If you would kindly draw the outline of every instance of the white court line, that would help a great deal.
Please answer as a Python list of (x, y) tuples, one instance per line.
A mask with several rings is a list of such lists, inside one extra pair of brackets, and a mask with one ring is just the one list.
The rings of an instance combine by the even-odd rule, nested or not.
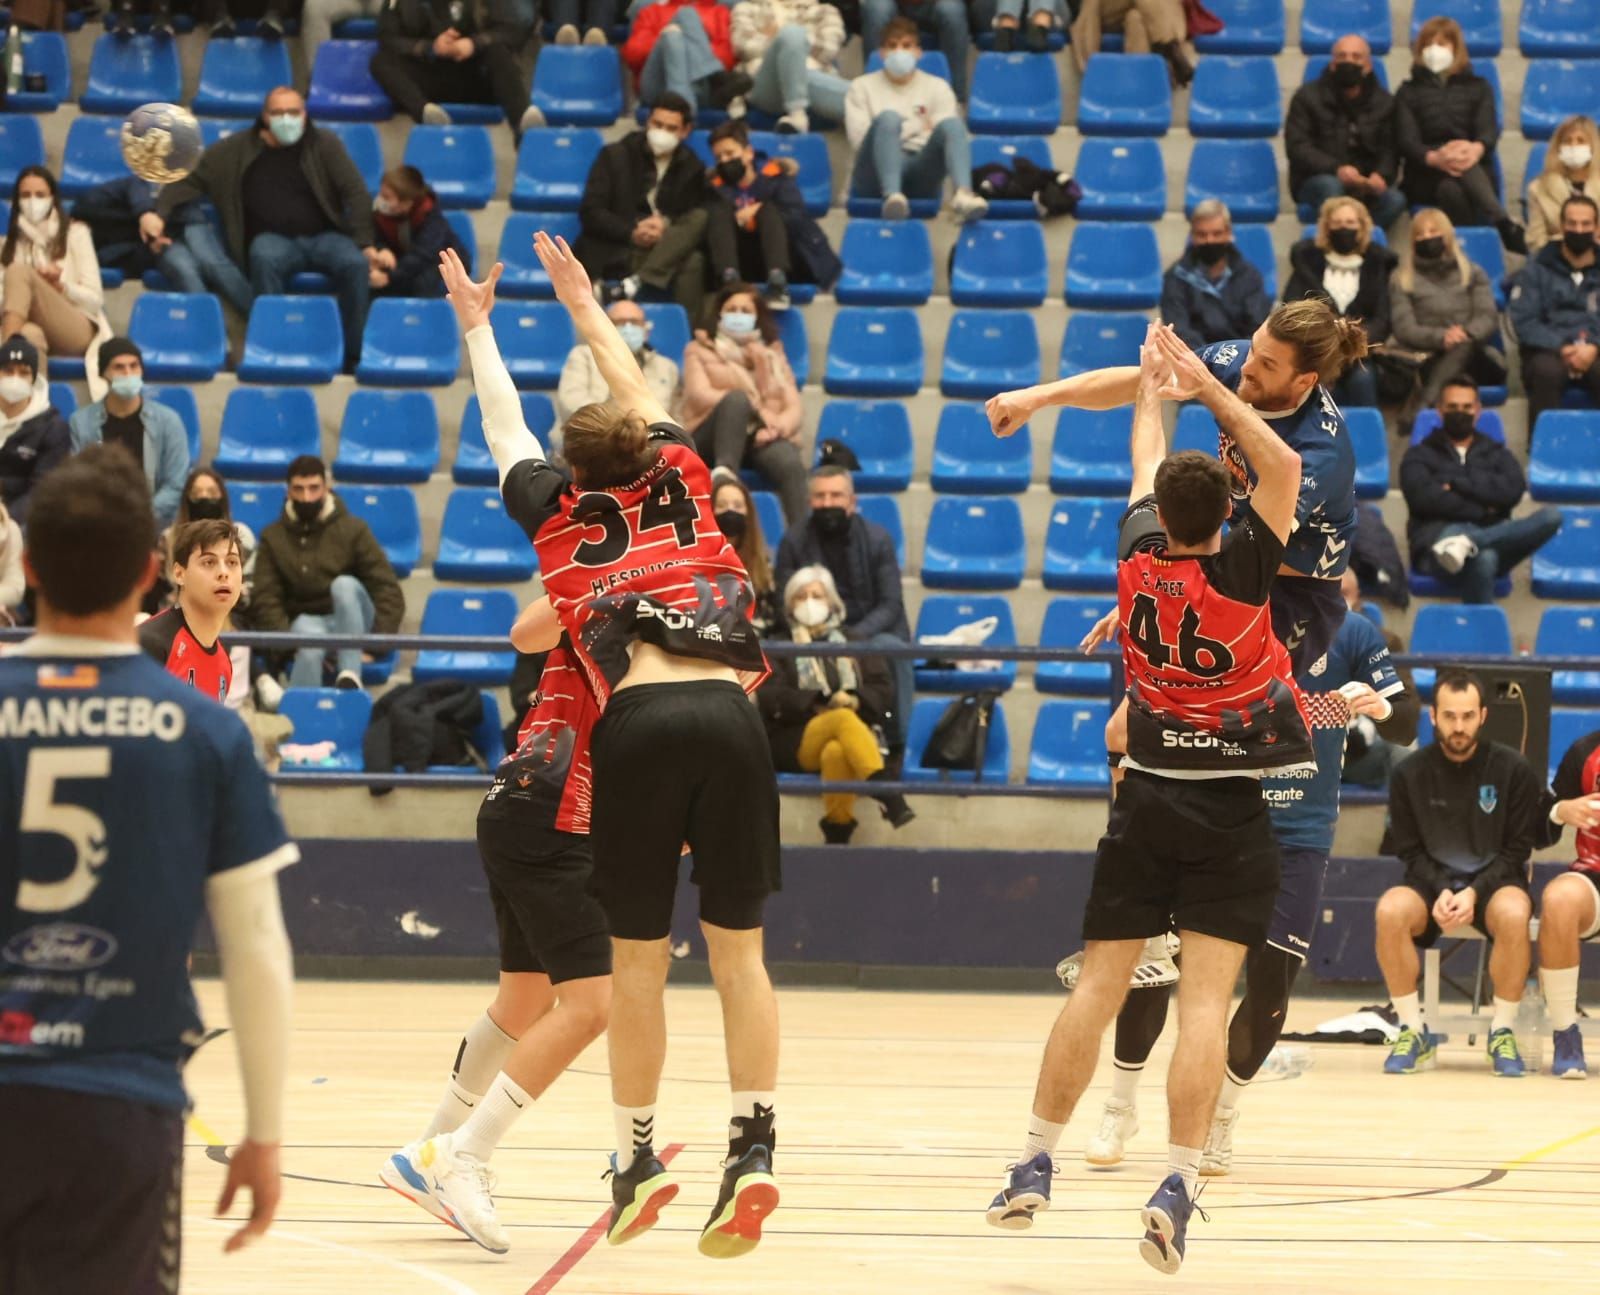
[[(272, 1227), (266, 1235), (271, 1238), (288, 1240), (313, 1247), (343, 1253), (380, 1264), (421, 1278), (454, 1295), (481, 1295), (478, 1291), (450, 1277), (427, 1268), (344, 1243), (309, 1236), (278, 1227)], [(236, 1226), (228, 1221), (202, 1216), (197, 1218), (186, 1218), (185, 1223), (200, 1222), (225, 1227)]]

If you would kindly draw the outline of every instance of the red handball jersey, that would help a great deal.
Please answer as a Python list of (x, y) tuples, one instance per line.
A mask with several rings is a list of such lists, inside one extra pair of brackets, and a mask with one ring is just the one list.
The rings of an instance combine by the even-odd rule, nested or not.
[[(1600, 728), (1574, 742), (1565, 753), (1558, 768), (1552, 788), (1558, 800), (1600, 796)], [(1576, 832), (1576, 868), (1600, 877), (1600, 829), (1587, 829)]]
[(1260, 776), (1315, 765), (1309, 727), (1287, 652), (1272, 632), (1268, 598), (1285, 546), (1253, 517), (1244, 516), (1230, 530), (1216, 555), (1170, 558), (1152, 495), (1132, 505), (1124, 515), (1119, 546), (1118, 608), (1129, 703), (1127, 755), (1130, 767), (1176, 777)]
[(735, 669), (746, 692), (754, 692), (769, 671), (751, 620), (755, 596), (741, 561), (714, 522), (709, 471), (681, 428), (665, 422), (651, 427), (658, 458), (638, 480), (604, 491), (581, 491), (542, 459), (527, 459), (511, 467), (501, 492), (509, 514), (533, 540), (545, 588), (603, 709), (612, 689), (628, 671), (630, 646), (639, 639), (678, 655), (709, 660)]
[(180, 607), (175, 606), (149, 618), (139, 627), (139, 640), (142, 650), (157, 661), (171, 674), (219, 702), (225, 701), (231, 687), (233, 675), (231, 660), (220, 636), (209, 650), (201, 644), (188, 627)]
[(589, 832), (592, 794), (590, 736), (600, 710), (566, 636), (548, 656), (531, 707), (519, 730), (516, 750), (500, 764), (479, 816), (512, 818), (554, 831), (584, 835)]

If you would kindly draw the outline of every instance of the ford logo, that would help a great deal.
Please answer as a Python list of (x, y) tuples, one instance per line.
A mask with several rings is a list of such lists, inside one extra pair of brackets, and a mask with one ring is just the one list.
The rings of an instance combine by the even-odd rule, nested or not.
[(14, 935), (0, 951), (6, 962), (40, 971), (71, 972), (85, 971), (104, 965), (114, 957), (118, 948), (117, 940), (108, 933), (92, 927), (71, 923), (55, 923), (31, 928)]

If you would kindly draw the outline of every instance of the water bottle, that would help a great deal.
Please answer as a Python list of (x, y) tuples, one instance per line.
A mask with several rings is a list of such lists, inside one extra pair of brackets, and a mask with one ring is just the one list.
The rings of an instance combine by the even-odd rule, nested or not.
[(1529, 978), (1519, 1005), (1515, 1027), (1515, 1034), (1522, 1052), (1526, 1071), (1531, 1074), (1539, 1071), (1542, 1067), (1546, 1034), (1548, 1030), (1548, 1017), (1543, 996), (1536, 978)]
[(1266, 1080), (1284, 1080), (1296, 1078), (1311, 1068), (1314, 1062), (1311, 1050), (1304, 1046), (1280, 1043), (1273, 1048), (1259, 1070), (1256, 1078)]
[(24, 84), (24, 55), (20, 28), (13, 23), (8, 29), (4, 52), (6, 83), (6, 93), (8, 97), (21, 91)]

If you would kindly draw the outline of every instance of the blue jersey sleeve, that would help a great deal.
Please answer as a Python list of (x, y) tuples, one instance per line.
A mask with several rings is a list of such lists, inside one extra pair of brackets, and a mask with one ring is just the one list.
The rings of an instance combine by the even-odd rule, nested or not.
[(1210, 344), (1199, 351), (1199, 357), (1219, 380), (1231, 391), (1237, 392), (1240, 374), (1244, 363), (1250, 352), (1250, 342), (1246, 340), (1235, 340)]
[(1290, 441), (1302, 458), (1302, 484), (1297, 506), (1297, 520), (1303, 524), (1315, 517), (1334, 523), (1341, 522), (1353, 509), (1356, 466), (1354, 448), (1344, 418), (1325, 389), (1319, 388), (1320, 407), (1303, 411), (1303, 423)]
[(225, 721), (217, 766), (219, 808), (215, 820), (209, 870), (211, 877), (245, 866), (271, 859), (278, 868), (299, 858), (289, 839), (266, 772), (257, 761), (248, 731), (231, 713), (217, 718)]

